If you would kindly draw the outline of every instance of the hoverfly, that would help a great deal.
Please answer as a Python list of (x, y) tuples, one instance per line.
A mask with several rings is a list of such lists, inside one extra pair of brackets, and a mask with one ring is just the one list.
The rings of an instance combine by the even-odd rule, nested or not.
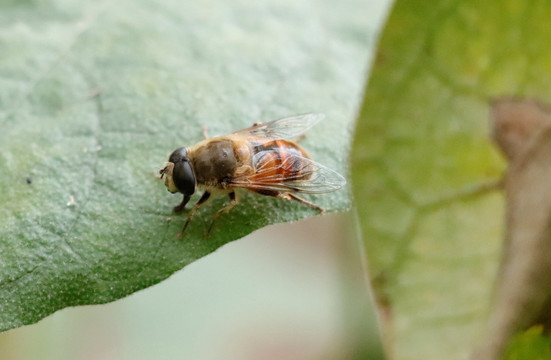
[(298, 201), (323, 213), (325, 209), (297, 195), (298, 192), (311, 194), (332, 192), (342, 187), (347, 182), (340, 174), (310, 159), (306, 151), (293, 142), (325, 116), (321, 114), (305, 114), (276, 120), (266, 123), (255, 123), (252, 127), (229, 134), (204, 140), (190, 147), (179, 147), (171, 153), (168, 161), (160, 172), (168, 192), (184, 194), (182, 202), (174, 208), (174, 212), (181, 212), (197, 189), (204, 190), (203, 194), (188, 214), (185, 224), (179, 237), (183, 234), (197, 210), (202, 205), (214, 194), (227, 194), (230, 200), (229, 204), (217, 211), (207, 233), (209, 235), (217, 218), (234, 207), (238, 202), (235, 190), (241, 188), (263, 195)]

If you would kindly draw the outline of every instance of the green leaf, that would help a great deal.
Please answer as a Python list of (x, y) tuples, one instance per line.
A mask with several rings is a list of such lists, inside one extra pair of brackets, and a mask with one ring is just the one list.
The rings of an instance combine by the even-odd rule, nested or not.
[[(204, 125), (211, 136), (220, 135), (263, 121), (304, 112), (325, 112), (326, 120), (311, 130), (301, 144), (314, 159), (346, 175), (351, 126), (362, 85), (372, 31), (364, 15), (366, 5), (354, 0), (347, 0), (335, 11), (333, 2), (258, 2), (249, 0), (184, 2), (178, 0), (100, 1), (45, 0), (1, 2), (0, 12), (0, 170), (0, 331), (35, 322), (62, 307), (109, 302), (158, 282), (193, 261), (232, 241), (268, 224), (297, 220), (317, 213), (300, 204), (242, 192), (240, 205), (218, 221), (209, 240), (203, 237), (214, 213), (228, 201), (219, 197), (200, 210), (181, 241), (176, 238), (185, 217), (171, 213), (182, 197), (169, 194), (157, 175), (172, 149), (202, 141)], [(329, 211), (347, 210), (350, 203), (347, 188), (334, 193), (307, 197)]]
[(524, 360), (528, 359), (535, 360), (547, 360), (551, 358), (551, 352), (550, 348), (551, 340), (550, 335), (543, 335), (543, 327), (539, 326), (535, 326), (531, 328), (513, 338), (509, 345), (505, 360)]
[(352, 163), (354, 190), (370, 272), (382, 318), (385, 342), (392, 359), (463, 359), (468, 357), (482, 337), (488, 312), (504, 234), (505, 199), (498, 185), (505, 171), (505, 161), (490, 138), (489, 105), (491, 99), (506, 96), (540, 99), (549, 104), (551, 53), (548, 46), (551, 9), (546, 1), (442, 1), (437, 2), (397, 1), (381, 37), (377, 56), (365, 96), (353, 148)]

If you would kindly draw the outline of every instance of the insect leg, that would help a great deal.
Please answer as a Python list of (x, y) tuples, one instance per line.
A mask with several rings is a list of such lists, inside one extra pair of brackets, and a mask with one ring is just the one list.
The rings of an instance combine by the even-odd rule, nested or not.
[(278, 193), (278, 197), (289, 200), (293, 200), (293, 199), (303, 203), (319, 211), (321, 215), (326, 210), (317, 205), (292, 193), (288, 192)]
[(209, 237), (212, 230), (215, 222), (221, 215), (226, 213), (232, 209), (238, 202), (238, 200), (234, 191), (233, 191), (228, 194), (228, 195), (230, 199), (230, 204), (227, 205), (216, 212), (206, 235), (206, 237)]
[(186, 221), (182, 230), (179, 234), (178, 237), (180, 239), (182, 238), (185, 231), (191, 220), (195, 214), (198, 208), (208, 200), (211, 194), (207, 191), (205, 191), (199, 200), (193, 207), (190, 211), (187, 217)]
[(209, 139), (208, 131), (208, 127), (205, 125), (203, 125), (202, 128), (203, 135), (205, 139)]
[(173, 210), (176, 213), (178, 213), (184, 210), (186, 205), (189, 201), (191, 197), (192, 196), (186, 195), (184, 195), (182, 202), (177, 206), (174, 207)]
[(294, 143), (298, 143), (299, 142), (306, 137), (306, 133), (305, 135), (304, 133), (300, 135), (296, 138), (292, 140)]

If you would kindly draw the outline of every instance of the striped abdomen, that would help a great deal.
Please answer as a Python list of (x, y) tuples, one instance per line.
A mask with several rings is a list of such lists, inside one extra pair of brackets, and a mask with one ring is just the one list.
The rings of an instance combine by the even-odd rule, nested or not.
[(306, 180), (312, 176), (312, 172), (303, 159), (309, 159), (309, 155), (294, 143), (279, 139), (260, 144), (254, 144), (253, 149), (253, 159), (254, 174), (249, 178), (256, 183), (271, 182), (284, 183), (285, 181)]

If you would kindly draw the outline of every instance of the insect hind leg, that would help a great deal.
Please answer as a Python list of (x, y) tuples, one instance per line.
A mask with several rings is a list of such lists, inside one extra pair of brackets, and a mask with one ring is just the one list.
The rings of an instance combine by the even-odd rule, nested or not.
[(302, 198), (295, 194), (288, 192), (284, 192), (282, 193), (278, 193), (278, 197), (289, 200), (295, 200), (305, 204), (319, 211), (321, 215), (322, 214), (325, 213), (325, 209), (303, 198)]
[(299, 136), (292, 140), (292, 142), (297, 143), (298, 143), (306, 137), (306, 134), (304, 133), (302, 134), (299, 135)]
[(319, 214), (321, 214), (325, 213), (325, 209), (307, 200), (302, 198), (295, 194), (290, 192), (280, 192), (272, 190), (255, 190), (254, 192), (258, 193), (262, 195), (271, 196), (280, 198), (288, 200), (295, 200), (315, 209), (321, 213)]

